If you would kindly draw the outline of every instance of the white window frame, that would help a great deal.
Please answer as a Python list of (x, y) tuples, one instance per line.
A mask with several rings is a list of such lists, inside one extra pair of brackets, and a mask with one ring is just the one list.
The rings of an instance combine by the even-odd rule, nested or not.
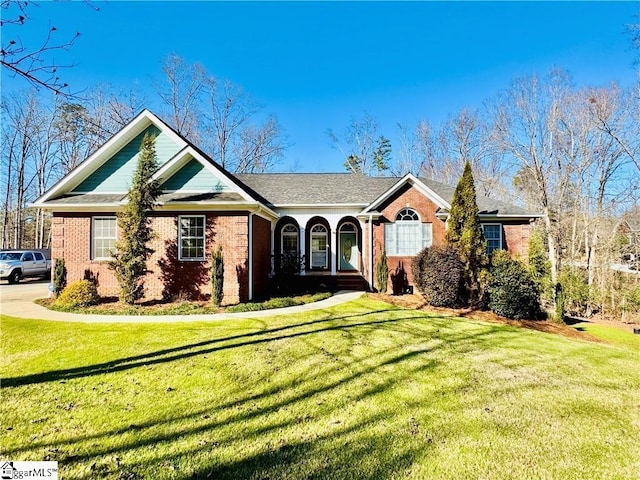
[[(178, 257), (180, 261), (204, 261), (206, 257), (206, 215), (180, 215), (178, 218)], [(202, 219), (202, 235), (198, 235), (190, 236), (192, 235), (183, 236), (182, 229), (182, 223), (183, 219), (192, 219), (197, 218)], [(202, 240), (202, 257), (191, 257), (183, 255), (183, 240), (187, 239)]]
[[(487, 254), (490, 255), (494, 251), (503, 249), (503, 225), (500, 223), (482, 223), (481, 226), (485, 239), (487, 243)], [(497, 248), (492, 248), (489, 244), (489, 240), (486, 235), (485, 227), (487, 226), (498, 227), (499, 236), (497, 240), (498, 240), (499, 244)], [(492, 241), (494, 241), (497, 239), (493, 238)]]
[[(356, 226), (353, 222), (347, 221), (341, 225), (339, 229), (339, 233), (356, 233), (357, 236), (357, 231), (358, 231)], [(346, 230), (345, 227), (349, 226), (353, 228), (351, 229)]]
[[(92, 216), (91, 233), (91, 259), (98, 261), (106, 261), (113, 260), (113, 254), (108, 256), (97, 256), (96, 240), (105, 241), (109, 241), (113, 247), (109, 250), (115, 253), (115, 245), (118, 236), (117, 217), (115, 216)], [(102, 221), (107, 220), (114, 222), (114, 236), (107, 236), (103, 235), (99, 236), (96, 235), (96, 221), (98, 220)], [(102, 245), (102, 250), (104, 250), (104, 245)]]
[[(324, 269), (328, 268), (328, 251), (329, 247), (328, 238), (328, 230), (326, 226), (320, 223), (317, 223), (312, 226), (310, 230), (310, 257), (311, 255), (310, 266), (312, 268), (317, 268)], [(313, 242), (314, 244), (314, 237), (319, 239), (324, 238), (324, 260), (322, 265), (316, 265), (315, 263), (314, 252), (319, 254), (323, 250), (318, 250), (314, 251)]]
[[(299, 233), (299, 229), (294, 223), (290, 222), (283, 226), (281, 230), (280, 247), (280, 253), (284, 255), (288, 255), (293, 254), (298, 255), (300, 250), (299, 243), (300, 236)], [(285, 251), (284, 247), (285, 243), (284, 241), (285, 237), (295, 237), (296, 241), (295, 240), (296, 247), (295, 251), (291, 250)], [(291, 227), (291, 229), (287, 230), (288, 227)]]
[[(421, 222), (419, 214), (416, 210), (407, 207), (400, 210), (396, 215), (395, 222), (385, 224), (385, 251), (388, 256), (394, 256), (411, 257), (417, 255), (422, 249), (432, 246), (432, 223), (426, 222)], [(414, 236), (410, 241), (414, 248), (407, 248), (407, 242), (406, 238), (409, 234)], [(401, 243), (400, 240), (401, 236), (405, 237)], [(412, 219), (405, 219), (409, 217)]]

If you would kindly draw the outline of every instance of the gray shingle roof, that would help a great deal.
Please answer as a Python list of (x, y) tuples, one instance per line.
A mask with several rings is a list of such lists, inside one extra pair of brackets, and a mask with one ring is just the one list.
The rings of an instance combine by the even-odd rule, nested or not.
[[(240, 174), (236, 176), (241, 182), (263, 198), (264, 202), (271, 206), (296, 205), (316, 205), (349, 204), (367, 206), (376, 200), (399, 181), (399, 177), (370, 177), (360, 174), (340, 173), (262, 173), (260, 174)], [(536, 216), (534, 212), (490, 198), (478, 196), (477, 203), (481, 214), (494, 215), (511, 215)], [(419, 179), (437, 195), (447, 202), (451, 202), (456, 187), (424, 178)]]
[[(277, 207), (287, 205), (326, 205), (345, 204), (357, 206), (364, 209), (396, 184), (401, 179), (396, 177), (369, 177), (361, 174), (343, 173), (262, 173), (260, 174), (240, 174), (235, 176), (246, 190), (268, 206)], [(162, 204), (193, 202), (218, 203), (229, 203), (242, 202), (243, 198), (239, 194), (231, 192), (215, 192), (198, 194), (177, 192), (161, 195), (158, 200)], [(111, 204), (117, 204), (125, 198), (126, 194), (67, 194), (46, 203), (61, 206)], [(478, 196), (477, 201), (481, 215), (536, 216), (534, 212), (490, 198)], [(419, 179), (438, 196), (450, 203), (456, 187), (424, 178)]]
[(235, 177), (265, 199), (268, 204), (276, 206), (283, 205), (312, 205), (349, 204), (366, 206), (376, 199), (397, 182), (398, 178), (369, 177), (360, 174), (342, 173), (262, 173), (258, 174), (239, 174)]
[(47, 204), (54, 205), (85, 205), (108, 204), (115, 204), (120, 202), (127, 195), (123, 194), (67, 194), (51, 200), (47, 201)]
[(175, 192), (173, 193), (163, 194), (158, 197), (158, 202), (162, 204), (193, 202), (220, 203), (227, 203), (242, 202), (243, 198), (240, 194), (233, 192), (219, 192), (197, 193), (185, 193)]

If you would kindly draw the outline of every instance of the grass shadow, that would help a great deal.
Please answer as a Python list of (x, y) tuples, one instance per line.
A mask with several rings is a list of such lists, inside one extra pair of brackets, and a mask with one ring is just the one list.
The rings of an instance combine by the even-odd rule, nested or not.
[[(207, 349), (201, 349), (207, 346), (236, 340), (247, 339), (276, 333), (298, 328), (330, 322), (344, 321), (352, 317), (363, 317), (389, 311), (388, 309), (369, 312), (339, 317), (331, 317), (295, 324), (249, 333), (202, 341), (147, 353), (82, 367), (56, 370), (34, 374), (2, 379), (0, 389), (25, 385), (50, 382), (97, 375), (126, 370), (141, 366), (168, 362), (216, 351), (306, 335), (320, 332), (345, 328), (347, 325), (341, 325), (275, 337), (236, 343)], [(365, 322), (350, 326), (350, 328), (369, 324)], [(382, 323), (398, 321), (394, 319)]]

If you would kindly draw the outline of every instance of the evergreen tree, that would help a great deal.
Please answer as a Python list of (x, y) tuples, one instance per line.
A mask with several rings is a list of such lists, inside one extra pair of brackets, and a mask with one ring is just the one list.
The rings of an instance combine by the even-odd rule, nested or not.
[(349, 155), (345, 161), (344, 165), (347, 171), (349, 171), (355, 173), (362, 173), (362, 169), (361, 162), (357, 155)]
[(55, 265), (53, 279), (54, 292), (56, 296), (60, 295), (60, 294), (64, 289), (67, 285), (67, 270), (64, 258), (60, 258), (55, 260)]
[(213, 304), (218, 307), (221, 304), (223, 297), (224, 269), (224, 262), (222, 250), (222, 246), (212, 252), (211, 271), (212, 293), (211, 299)]
[(159, 184), (151, 178), (157, 169), (155, 147), (155, 136), (145, 134), (139, 152), (138, 164), (128, 194), (128, 201), (122, 211), (117, 214), (118, 229), (122, 239), (116, 242), (116, 252), (110, 266), (114, 271), (120, 288), (120, 300), (128, 304), (133, 304), (144, 296), (144, 277), (147, 272), (146, 262), (149, 256), (153, 251), (148, 246), (149, 241), (153, 238), (149, 213), (154, 207), (156, 200), (160, 193)]
[(381, 293), (386, 293), (389, 275), (389, 268), (388, 268), (386, 251), (383, 249), (382, 254), (376, 267), (376, 280), (378, 291)]
[(373, 156), (373, 167), (379, 176), (383, 171), (388, 170), (391, 162), (391, 154), (392, 150), (390, 140), (383, 136), (380, 136), (377, 141)]
[(482, 301), (482, 279), (485, 275), (488, 262), (486, 251), (486, 242), (481, 227), (479, 216), (479, 211), (476, 201), (476, 193), (472, 171), (470, 163), (466, 162), (464, 167), (463, 174), (457, 185), (455, 190), (447, 223), (446, 240), (456, 251), (465, 265), (465, 285), (468, 290), (471, 304), (476, 305)]

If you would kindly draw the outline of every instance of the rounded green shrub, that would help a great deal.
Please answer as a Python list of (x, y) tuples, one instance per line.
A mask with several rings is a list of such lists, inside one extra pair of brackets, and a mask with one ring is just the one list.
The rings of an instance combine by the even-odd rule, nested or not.
[(464, 286), (464, 264), (454, 249), (450, 246), (436, 247), (424, 248), (412, 261), (412, 270), (414, 282), (418, 290), (424, 295), (425, 299), (430, 305), (440, 307), (458, 307), (465, 304), (467, 295)]
[(99, 297), (96, 286), (94, 283), (88, 280), (79, 280), (66, 286), (55, 302), (55, 306), (65, 308), (70, 308), (85, 307), (95, 305), (99, 302)]
[(526, 266), (518, 260), (513, 258), (505, 250), (498, 250), (493, 253), (489, 281), (487, 289), (489, 297), (488, 307), (496, 314), (513, 319), (536, 319), (541, 318), (540, 295), (538, 286), (531, 276)]

